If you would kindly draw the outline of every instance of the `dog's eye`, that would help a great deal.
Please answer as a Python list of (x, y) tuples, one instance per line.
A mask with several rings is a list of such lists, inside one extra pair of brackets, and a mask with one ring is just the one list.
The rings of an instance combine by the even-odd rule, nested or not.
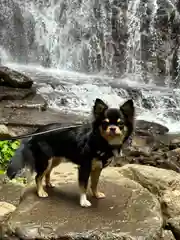
[(124, 125), (124, 123), (120, 118), (119, 120), (118, 118), (117, 123), (120, 129), (123, 129)]
[(118, 125), (121, 126), (119, 125), (124, 125), (124, 122), (120, 119), (118, 119), (117, 122)]

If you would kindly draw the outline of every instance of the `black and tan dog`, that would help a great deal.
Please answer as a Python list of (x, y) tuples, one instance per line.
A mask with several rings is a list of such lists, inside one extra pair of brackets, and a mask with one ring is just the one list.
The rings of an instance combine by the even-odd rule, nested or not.
[(47, 133), (44, 135), (34, 136), (28, 139), (22, 141), (20, 148), (16, 152), (14, 156), (11, 160), (10, 164), (7, 170), (7, 174), (10, 179), (14, 178), (19, 170), (27, 165), (37, 172), (36, 178), (37, 192), (39, 197), (48, 197), (48, 193), (44, 190), (42, 182), (43, 178), (45, 177), (46, 186), (51, 187), (50, 176), (52, 169), (59, 164), (63, 158), (67, 159), (79, 166), (78, 178), (80, 190), (80, 205), (83, 207), (88, 207), (92, 205), (88, 200), (86, 195), (89, 177), (91, 177), (91, 188), (93, 196), (97, 198), (105, 198), (104, 194), (98, 191), (98, 183), (101, 171), (105, 167), (109, 164), (108, 160), (114, 156), (114, 152), (120, 152), (122, 145), (129, 137), (133, 131), (134, 115), (134, 107), (132, 99), (127, 101), (119, 108), (109, 108), (101, 99), (96, 99), (93, 108), (93, 114), (94, 118), (91, 123), (87, 123), (80, 126), (66, 128)]

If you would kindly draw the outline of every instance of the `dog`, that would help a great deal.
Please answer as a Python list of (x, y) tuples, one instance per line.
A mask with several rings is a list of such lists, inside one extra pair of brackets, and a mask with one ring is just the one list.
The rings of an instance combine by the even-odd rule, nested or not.
[[(15, 177), (20, 170), (26, 166), (28, 166), (37, 173), (35, 178), (38, 197), (48, 197), (48, 193), (43, 189), (43, 178), (45, 178), (46, 187), (52, 187), (50, 180), (51, 170), (61, 163), (62, 159), (66, 159), (78, 165), (78, 180), (80, 192), (80, 207), (90, 207), (91, 203), (87, 198), (87, 191), (89, 178), (91, 178), (91, 194), (98, 199), (104, 198), (106, 195), (98, 190), (98, 184), (100, 175), (103, 168), (107, 167), (110, 163), (109, 159), (111, 159), (115, 154), (120, 153), (123, 144), (129, 138), (133, 131), (134, 121), (134, 114), (135, 110), (133, 100), (129, 99), (123, 105), (118, 108), (111, 108), (101, 99), (97, 98), (95, 101), (92, 112), (93, 114), (93, 118), (90, 122), (82, 124), (81, 126), (69, 127), (64, 129), (58, 130), (41, 135), (33, 136), (27, 139), (23, 140), (19, 148), (11, 160), (7, 170), (7, 176), (11, 179)], [(41, 132), (42, 129), (37, 131)]]

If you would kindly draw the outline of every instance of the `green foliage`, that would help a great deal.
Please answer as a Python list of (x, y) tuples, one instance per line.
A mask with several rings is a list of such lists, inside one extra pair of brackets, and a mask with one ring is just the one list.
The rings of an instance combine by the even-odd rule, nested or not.
[(14, 154), (15, 150), (19, 147), (20, 143), (20, 142), (16, 140), (17, 141), (0, 141), (0, 168), (1, 170), (5, 170), (10, 159)]

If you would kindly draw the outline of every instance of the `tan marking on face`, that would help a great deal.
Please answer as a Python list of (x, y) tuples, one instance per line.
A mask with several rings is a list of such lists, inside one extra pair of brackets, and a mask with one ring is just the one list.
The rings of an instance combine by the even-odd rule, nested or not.
[(110, 131), (109, 129), (110, 125), (107, 130), (104, 131), (100, 126), (100, 132), (102, 137), (111, 145), (122, 145), (124, 139), (126, 135), (127, 130), (128, 130), (126, 126), (123, 126), (125, 127), (121, 130), (117, 127), (114, 135), (110, 135), (110, 133), (109, 135)]
[(120, 117), (118, 120), (117, 118), (117, 123), (120, 123), (121, 121)]
[(107, 118), (103, 120), (105, 121), (103, 122), (105, 122), (109, 123), (109, 119)]

